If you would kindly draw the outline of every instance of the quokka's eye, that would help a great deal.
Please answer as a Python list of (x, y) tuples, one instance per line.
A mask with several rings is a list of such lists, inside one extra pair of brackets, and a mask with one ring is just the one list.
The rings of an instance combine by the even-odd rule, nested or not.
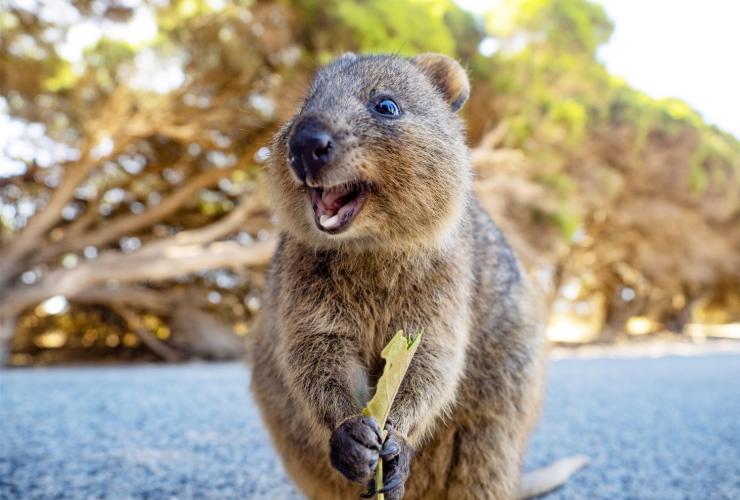
[(389, 98), (385, 98), (378, 102), (375, 107), (375, 111), (380, 114), (393, 117), (396, 117), (400, 115), (400, 109), (396, 102)]

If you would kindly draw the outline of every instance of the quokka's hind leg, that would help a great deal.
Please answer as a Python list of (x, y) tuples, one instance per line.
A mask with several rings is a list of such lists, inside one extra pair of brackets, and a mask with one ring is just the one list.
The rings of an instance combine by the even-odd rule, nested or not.
[(588, 458), (580, 455), (561, 459), (544, 468), (521, 474), (521, 464), (526, 445), (526, 435), (522, 433), (519, 437), (510, 432), (499, 432), (494, 424), (471, 429), (463, 427), (458, 429), (453, 438), (452, 452), (446, 497), (450, 500), (465, 499), (476, 499), (507, 500), (531, 498), (549, 492), (565, 484), (569, 477), (588, 463)]
[(448, 478), (447, 496), (448, 500), (486, 500), (511, 500), (518, 497), (519, 478), (521, 462), (526, 442), (526, 434), (503, 426), (508, 422), (492, 420), (485, 423), (481, 422), (474, 425), (459, 427), (454, 437), (453, 458)]

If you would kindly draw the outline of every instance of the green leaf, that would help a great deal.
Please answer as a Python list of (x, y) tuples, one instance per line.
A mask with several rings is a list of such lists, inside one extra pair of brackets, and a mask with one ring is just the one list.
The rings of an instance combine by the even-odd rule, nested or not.
[[(375, 417), (381, 427), (384, 440), (386, 433), (384, 428), (394, 400), (415, 352), (421, 341), (423, 330), (413, 337), (404, 335), (403, 330), (399, 330), (382, 351), (381, 355), (385, 362), (384, 370), (378, 382), (375, 394), (362, 411), (362, 415)], [(376, 473), (376, 489), (382, 488), (382, 461), (379, 461)], [(377, 494), (378, 500), (383, 500), (384, 494)]]

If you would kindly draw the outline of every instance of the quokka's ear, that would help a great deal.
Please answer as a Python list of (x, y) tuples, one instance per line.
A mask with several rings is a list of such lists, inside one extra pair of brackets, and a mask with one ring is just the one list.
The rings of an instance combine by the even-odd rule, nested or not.
[(413, 58), (412, 62), (418, 66), (421, 70), (443, 94), (453, 111), (459, 110), (468, 98), (470, 91), (470, 85), (466, 72), (457, 61), (447, 56), (436, 53), (423, 53)]

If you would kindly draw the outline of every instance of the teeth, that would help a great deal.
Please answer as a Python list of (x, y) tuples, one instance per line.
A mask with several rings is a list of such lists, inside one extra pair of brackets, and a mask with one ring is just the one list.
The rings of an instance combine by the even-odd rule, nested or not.
[(330, 229), (339, 225), (340, 217), (339, 219), (339, 214), (336, 214), (331, 217), (325, 214), (320, 216), (320, 224), (325, 228)]

